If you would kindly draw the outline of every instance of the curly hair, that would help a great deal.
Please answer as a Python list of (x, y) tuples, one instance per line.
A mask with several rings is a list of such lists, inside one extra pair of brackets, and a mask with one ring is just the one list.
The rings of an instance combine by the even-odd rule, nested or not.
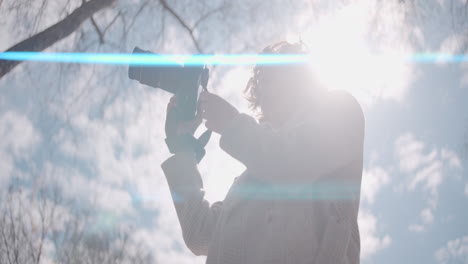
[[(265, 69), (272, 66), (259, 65), (257, 64), (253, 69), (253, 75), (249, 80), (245, 88), (244, 93), (248, 102), (250, 103), (250, 109), (256, 112), (258, 120), (262, 120), (264, 116), (263, 116), (260, 97), (261, 91), (259, 84), (262, 78), (263, 78), (267, 75)], [(309, 50), (306, 45), (302, 41), (292, 44), (286, 41), (282, 41), (266, 47), (262, 50), (260, 54), (291, 54), (289, 55), (303, 54), (305, 55), (309, 53)], [(311, 74), (308, 69), (306, 74), (304, 65), (296, 66), (298, 65), (283, 65), (280, 67), (289, 69), (293, 71), (295, 76), (288, 75), (292, 81), (297, 75), (297, 74), (301, 75), (303, 80), (306, 75)], [(301, 86), (306, 86), (309, 84), (304, 84)], [(289, 70), (288, 73), (292, 73)]]

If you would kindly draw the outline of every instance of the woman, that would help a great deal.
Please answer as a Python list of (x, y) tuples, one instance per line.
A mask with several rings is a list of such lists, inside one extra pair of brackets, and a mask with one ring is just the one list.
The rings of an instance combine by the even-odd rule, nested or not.
[[(234, 158), (243, 163), (247, 169), (234, 182), (224, 200), (210, 204), (204, 198), (203, 183), (197, 168), (197, 162), (201, 157), (199, 149), (188, 143), (186, 148), (182, 148), (162, 164), (171, 192), (186, 244), (195, 255), (207, 255), (206, 263), (234, 264), (247, 263), (359, 263), (360, 240), (357, 220), (362, 172), (364, 131), (364, 118), (360, 106), (351, 95), (340, 91), (328, 91), (315, 84), (305, 65), (287, 65), (265, 66), (257, 65), (246, 89), (253, 108), (257, 110), (259, 122), (254, 118), (238, 111), (229, 103), (217, 95), (205, 92), (200, 95), (199, 117), (196, 121), (187, 123), (179, 122), (170, 114), (177, 106), (177, 98), (172, 98), (168, 106), (168, 122), (177, 129), (166, 129), (167, 137), (172, 138), (192, 132), (204, 118), (207, 129), (220, 134), (220, 147)], [(304, 45), (281, 42), (263, 49), (263, 53), (288, 54), (305, 54)]]

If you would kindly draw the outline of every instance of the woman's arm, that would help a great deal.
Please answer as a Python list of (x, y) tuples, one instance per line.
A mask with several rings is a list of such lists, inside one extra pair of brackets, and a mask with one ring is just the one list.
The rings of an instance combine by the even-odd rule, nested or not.
[(241, 162), (258, 177), (279, 181), (293, 178), (311, 180), (316, 179), (358, 158), (362, 151), (364, 134), (364, 119), (361, 108), (357, 102), (351, 95), (339, 92), (333, 95), (325, 104), (325, 111), (304, 116), (294, 127), (286, 129), (276, 130), (264, 125), (258, 124), (255, 119), (245, 114), (238, 114), (224, 131), (220, 140), (220, 145), (223, 150)]
[(219, 201), (210, 205), (208, 201), (204, 199), (203, 183), (197, 167), (195, 158), (193, 154), (188, 152), (177, 153), (165, 161), (161, 166), (168, 182), (177, 214), (182, 230), (184, 240), (188, 248), (197, 256), (207, 254), (213, 231), (223, 206), (223, 202)]

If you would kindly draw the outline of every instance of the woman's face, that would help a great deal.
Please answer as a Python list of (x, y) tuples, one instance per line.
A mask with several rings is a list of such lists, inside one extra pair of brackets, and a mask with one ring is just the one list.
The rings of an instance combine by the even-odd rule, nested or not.
[(281, 125), (287, 118), (294, 108), (294, 90), (288, 78), (281, 73), (280, 69), (267, 69), (267, 73), (266, 71), (259, 80), (258, 93), (257, 99), (263, 114), (265, 120), (274, 125)]
[(257, 102), (261, 109), (263, 114), (264, 120), (275, 126), (281, 126), (290, 116), (296, 109), (312, 103), (312, 90), (317, 88), (313, 87), (313, 82), (311, 82), (311, 75), (307, 72), (308, 68), (285, 66), (269, 66), (262, 69), (260, 73), (257, 90)]

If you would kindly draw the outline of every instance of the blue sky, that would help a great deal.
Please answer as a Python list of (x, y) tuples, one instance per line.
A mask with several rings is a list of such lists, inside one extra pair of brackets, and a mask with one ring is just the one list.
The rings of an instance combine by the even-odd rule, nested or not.
[[(467, 172), (465, 163), (457, 153), (457, 149), (462, 152), (460, 141), (466, 134), (467, 111), (462, 111), (466, 108), (467, 88), (459, 83), (462, 72), (457, 64), (444, 67), (424, 64), (421, 76), (414, 84), (415, 88), (409, 93), (403, 104), (385, 103), (376, 110), (366, 114), (367, 128), (366, 146), (367, 160), (367, 167), (379, 166), (388, 172), (388, 180), (379, 193), (371, 210), (381, 218), (387, 232), (392, 235), (392, 245), (387, 249), (372, 258), (380, 263), (400, 262), (411, 259), (415, 262), (434, 263), (433, 252), (440, 248), (441, 241), (457, 239), (468, 232), (466, 221), (468, 218), (466, 189)], [(417, 183), (413, 184), (418, 174), (427, 169), (427, 175)], [(444, 150), (453, 152), (457, 159), (444, 158)], [(399, 148), (410, 149), (404, 154), (399, 154)], [(441, 75), (447, 76), (445, 82), (439, 79)], [(405, 169), (405, 164), (416, 169)], [(372, 161), (373, 152), (377, 157)]]
[[(260, 51), (266, 45), (285, 39), (290, 41), (305, 40), (315, 60), (311, 70), (328, 88), (348, 90), (358, 99), (364, 110), (366, 121), (365, 159), (359, 220), (362, 246), (361, 263), (468, 263), (468, 149), (464, 149), (468, 136), (468, 64), (414, 64), (401, 60), (402, 55), (423, 52), (466, 53), (468, 18), (459, 16), (461, 0), (414, 0), (409, 7), (390, 1), (294, 1), (260, 1), (236, 1), (221, 15), (210, 18), (195, 31), (200, 43), (209, 53), (251, 53)], [(76, 65), (30, 62), (22, 64), (0, 81), (0, 195), (4, 194), (8, 185), (15, 181), (25, 185), (24, 199), (34, 207), (33, 187), (40, 183), (57, 186), (68, 200), (75, 201), (75, 207), (95, 207), (96, 215), (90, 229), (99, 232), (121, 225), (132, 225), (135, 229), (133, 240), (152, 250), (154, 260), (160, 263), (204, 263), (205, 257), (196, 257), (184, 246), (167, 184), (159, 165), (169, 156), (163, 141), (164, 110), (170, 96), (127, 79), (126, 67), (105, 65)], [(159, 32), (161, 22), (158, 7), (149, 5), (141, 14), (127, 40), (123, 52), (130, 52), (135, 45), (163, 53), (184, 53), (195, 52), (189, 36), (170, 16), (166, 17), (164, 33)], [(215, 135), (207, 147), (207, 154), (200, 166), (208, 201), (222, 200), (234, 178), (245, 168), (219, 149), (218, 139)], [(241, 93), (250, 75), (250, 66), (218, 66), (212, 73), (209, 89), (221, 95), (243, 112), (251, 113)], [(4, 50), (19, 40), (33, 33), (27, 23), (35, 14), (34, 8), (23, 10), (14, 16), (5, 11), (12, 1), (3, 1), (0, 8), (0, 49)], [(97, 36), (88, 21), (82, 25), (83, 40), (76, 33), (47, 50), (73, 52), (90, 43), (92, 52), (119, 52), (114, 46), (93, 44)], [(198, 17), (190, 10), (203, 10), (202, 1), (173, 2), (174, 7), (191, 23)], [(119, 1), (117, 6), (96, 16), (99, 21), (110, 21), (118, 10), (136, 11), (139, 1)], [(45, 17), (37, 28), (43, 28), (59, 18), (56, 14), (60, 3), (48, 5)], [(108, 32), (109, 41), (120, 41), (118, 24)], [(44, 263), (53, 258), (54, 246), (48, 243)], [(60, 210), (65, 216), (71, 213), (71, 209), (61, 203)], [(390, 56), (382, 61), (374, 59), (382, 54)], [(208, 7), (215, 7), (222, 1), (213, 1)]]

